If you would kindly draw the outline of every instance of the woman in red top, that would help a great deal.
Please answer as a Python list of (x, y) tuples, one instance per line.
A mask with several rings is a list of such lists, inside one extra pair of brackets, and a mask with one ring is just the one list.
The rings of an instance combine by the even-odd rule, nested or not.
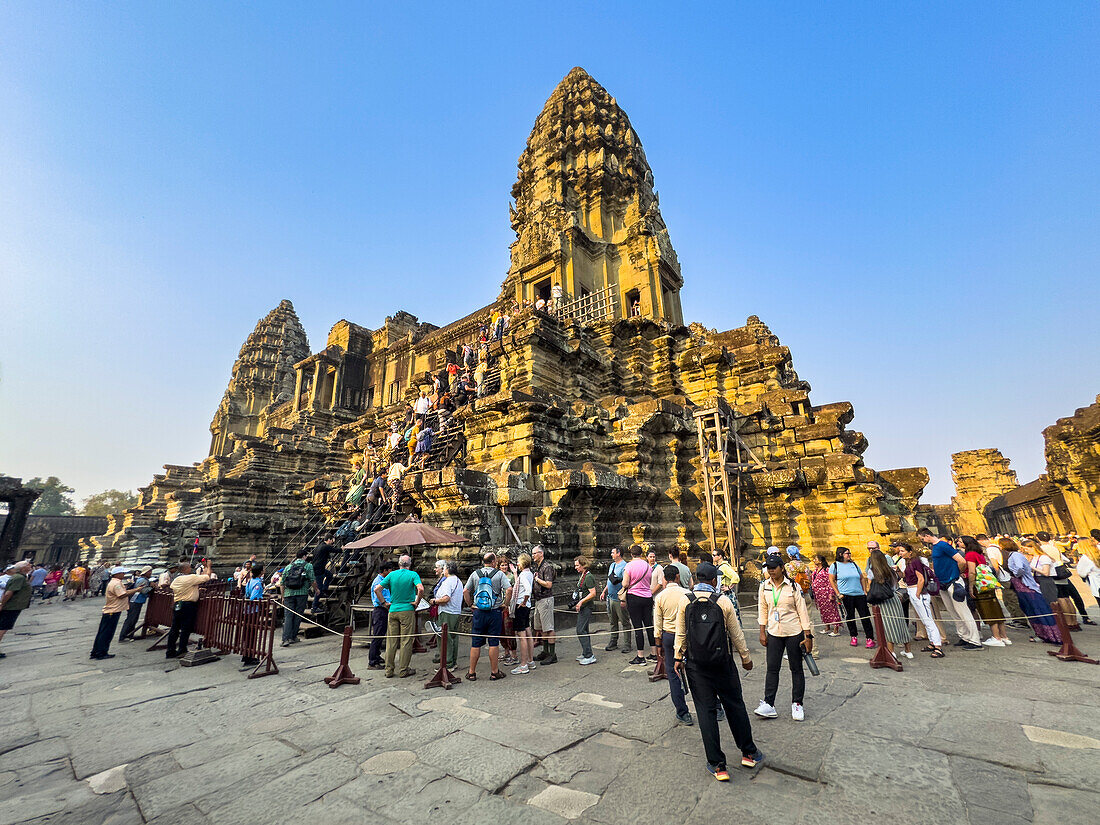
[(984, 565), (991, 572), (991, 567), (981, 547), (973, 536), (962, 536), (957, 542), (964, 553), (967, 568), (962, 572), (966, 580), (968, 593), (979, 616), (990, 628), (993, 635), (982, 644), (993, 647), (1002, 647), (1013, 644), (1007, 637), (1005, 630), (1004, 615), (997, 598), (996, 585), (984, 590), (977, 589), (976, 572), (979, 565)]

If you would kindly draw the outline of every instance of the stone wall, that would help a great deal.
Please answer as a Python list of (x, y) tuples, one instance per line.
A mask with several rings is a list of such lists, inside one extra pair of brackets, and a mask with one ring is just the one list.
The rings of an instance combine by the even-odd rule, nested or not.
[(996, 497), (1020, 486), (1015, 471), (1010, 469), (1008, 460), (998, 449), (975, 449), (952, 454), (952, 472), (956, 493), (952, 500), (957, 531), (964, 536), (990, 532), (984, 510)]

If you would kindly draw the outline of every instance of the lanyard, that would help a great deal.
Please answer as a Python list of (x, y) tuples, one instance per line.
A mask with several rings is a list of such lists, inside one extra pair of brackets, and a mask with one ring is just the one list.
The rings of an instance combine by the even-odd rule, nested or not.
[(778, 614), (778, 604), (781, 597), (782, 582), (777, 589), (773, 582), (773, 589), (772, 593), (773, 601), (773, 608), (776, 615)]

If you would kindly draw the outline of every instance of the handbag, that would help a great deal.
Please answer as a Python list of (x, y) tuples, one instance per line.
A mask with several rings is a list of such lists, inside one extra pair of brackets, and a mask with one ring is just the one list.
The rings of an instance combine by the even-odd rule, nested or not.
[(1071, 572), (1066, 564), (1057, 564), (1054, 569), (1054, 578), (1058, 580), (1068, 580), (1071, 576)]
[(895, 593), (894, 589), (888, 585), (879, 582), (876, 580), (871, 583), (867, 593), (867, 603), (874, 605), (881, 604), (889, 600)]
[(1058, 600), (1058, 593), (1055, 578), (1038, 574), (1034, 574), (1034, 578), (1039, 585), (1041, 594), (1045, 602), (1051, 604)]

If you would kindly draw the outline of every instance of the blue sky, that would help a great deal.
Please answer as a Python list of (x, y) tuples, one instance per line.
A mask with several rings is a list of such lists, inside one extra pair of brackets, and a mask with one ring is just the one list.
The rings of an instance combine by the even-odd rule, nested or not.
[(1025, 482), (1043, 470), (1041, 429), (1100, 393), (1097, 269), (1100, 260), (1100, 7), (1094, 3), (735, 3), (722, 10), (648, 3), (460, 4), (93, 3), (8, 2), (0, 6), (0, 447), (0, 472), (61, 476), (83, 497), (106, 487), (136, 488), (163, 465), (205, 458), (209, 425), (239, 347), (256, 321), (285, 297), (293, 301), (316, 349), (340, 317), (373, 327), (399, 308), (441, 325), (495, 298), (509, 262), (508, 197), (526, 137), (548, 94), (573, 65), (583, 65), (623, 105), (643, 141), (683, 270), (685, 316), (725, 330), (756, 314), (788, 345), (816, 403), (851, 400), (874, 468), (926, 465), (934, 476), (924, 500), (947, 501), (951, 451), (1000, 446)]

